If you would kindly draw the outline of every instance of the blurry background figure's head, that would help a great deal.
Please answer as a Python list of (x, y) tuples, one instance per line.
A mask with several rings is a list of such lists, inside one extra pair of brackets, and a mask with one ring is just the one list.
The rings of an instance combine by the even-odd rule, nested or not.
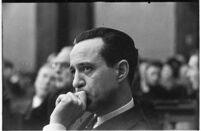
[(52, 67), (55, 72), (56, 76), (56, 88), (60, 88), (59, 89), (63, 88), (67, 88), (67, 90), (71, 90), (72, 92), (73, 88), (72, 85), (73, 77), (69, 69), (70, 65), (70, 53), (72, 49), (72, 47), (70, 46), (66, 46), (68, 47), (64, 47), (58, 54), (54, 59), (52, 63)]
[(139, 74), (138, 73), (139, 77), (139, 81), (140, 79), (139, 84), (140, 82), (139, 87), (141, 88), (139, 88), (142, 92), (147, 93), (145, 92), (149, 92), (149, 89), (146, 83), (146, 69), (149, 63), (149, 61), (145, 59), (141, 59), (139, 62), (138, 72)]
[(21, 79), (22, 75), (16, 70), (14, 64), (12, 62), (5, 59), (3, 59), (3, 69), (2, 67), (3, 88), (6, 92), (9, 92), (9, 94), (11, 97), (16, 96), (22, 95), (24, 93), (22, 80)]
[(46, 64), (42, 66), (38, 72), (34, 85), (35, 87), (35, 92), (36, 94), (34, 95), (40, 98), (43, 99), (47, 96), (49, 92), (55, 88), (55, 76), (54, 72), (49, 64)]
[(10, 79), (14, 72), (14, 67), (13, 63), (7, 60), (3, 59), (3, 63), (2, 61), (3, 65), (3, 72), (2, 72), (4, 80), (5, 79)]
[(170, 89), (173, 88), (174, 84), (176, 84), (177, 81), (179, 77), (179, 70), (181, 65), (180, 60), (179, 62), (176, 58), (172, 57), (173, 58), (169, 58), (163, 65), (161, 72), (161, 83), (166, 89)]
[(199, 56), (198, 52), (194, 54), (190, 57), (190, 58), (188, 62), (189, 67), (187, 72), (187, 76), (189, 79), (191, 83), (191, 85), (193, 89), (194, 90), (198, 90), (199, 88)]
[(146, 84), (151, 87), (156, 86), (159, 84), (160, 79), (160, 75), (162, 64), (158, 61), (152, 61), (154, 62), (150, 62), (147, 66), (145, 70), (145, 76)]
[(145, 59), (141, 59), (143, 60), (140, 60), (139, 65), (139, 73), (142, 80), (145, 80), (145, 71), (147, 67), (147, 66), (149, 63), (149, 61)]

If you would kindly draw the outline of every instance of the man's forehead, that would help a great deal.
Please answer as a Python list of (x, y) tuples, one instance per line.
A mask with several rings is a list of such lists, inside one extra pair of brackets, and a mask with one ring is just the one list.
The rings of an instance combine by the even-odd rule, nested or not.
[(104, 43), (103, 42), (101, 38), (93, 38), (95, 39), (90, 39), (82, 41), (75, 45), (70, 55), (70, 60), (71, 62), (69, 63), (73, 64), (74, 62), (77, 63), (87, 62), (91, 62), (101, 57), (100, 54), (100, 52)]
[(70, 55), (70, 57), (72, 57), (78, 55), (89, 55), (93, 54), (94, 55), (100, 52), (101, 49), (103, 45), (104, 44), (102, 39), (100, 38), (92, 38), (94, 39), (89, 39), (82, 41), (75, 45)]
[(46, 67), (43, 67), (40, 69), (39, 74), (52, 74), (53, 72), (53, 71), (50, 67), (44, 66)]

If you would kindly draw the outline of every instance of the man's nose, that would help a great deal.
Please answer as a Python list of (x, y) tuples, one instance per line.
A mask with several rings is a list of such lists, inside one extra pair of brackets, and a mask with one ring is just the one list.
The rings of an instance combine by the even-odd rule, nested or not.
[(73, 83), (73, 87), (77, 89), (81, 88), (85, 86), (85, 83), (84, 78), (83, 80), (79, 73), (76, 72), (74, 76)]
[(62, 73), (61, 72), (61, 68), (60, 65), (57, 65), (54, 69), (54, 71), (58, 74)]

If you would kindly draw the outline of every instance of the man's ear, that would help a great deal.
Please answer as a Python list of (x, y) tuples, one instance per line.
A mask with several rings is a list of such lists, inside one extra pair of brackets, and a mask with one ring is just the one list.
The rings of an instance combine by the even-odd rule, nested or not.
[(123, 60), (119, 61), (116, 65), (116, 71), (117, 75), (116, 75), (119, 82), (123, 81), (127, 76), (129, 71), (129, 65), (127, 61), (128, 60)]

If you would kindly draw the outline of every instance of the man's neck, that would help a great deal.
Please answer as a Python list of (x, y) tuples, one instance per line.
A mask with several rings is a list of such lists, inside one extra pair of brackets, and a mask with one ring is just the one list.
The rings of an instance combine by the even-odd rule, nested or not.
[[(131, 95), (130, 87), (126, 87), (124, 85), (121, 89), (120, 87), (119, 89), (114, 100), (108, 107), (107, 109), (107, 107), (103, 107), (103, 109), (99, 112), (96, 113), (98, 117), (99, 116), (102, 116), (111, 112), (123, 106), (129, 102), (132, 98), (132, 93)], [(130, 90), (125, 90), (128, 89)]]
[(109, 120), (127, 111), (131, 109), (134, 105), (134, 102), (132, 97), (131, 100), (127, 103), (119, 108), (111, 112), (109, 112), (109, 113), (102, 116), (98, 116), (97, 119), (97, 121), (93, 128), (95, 128), (108, 120)]

